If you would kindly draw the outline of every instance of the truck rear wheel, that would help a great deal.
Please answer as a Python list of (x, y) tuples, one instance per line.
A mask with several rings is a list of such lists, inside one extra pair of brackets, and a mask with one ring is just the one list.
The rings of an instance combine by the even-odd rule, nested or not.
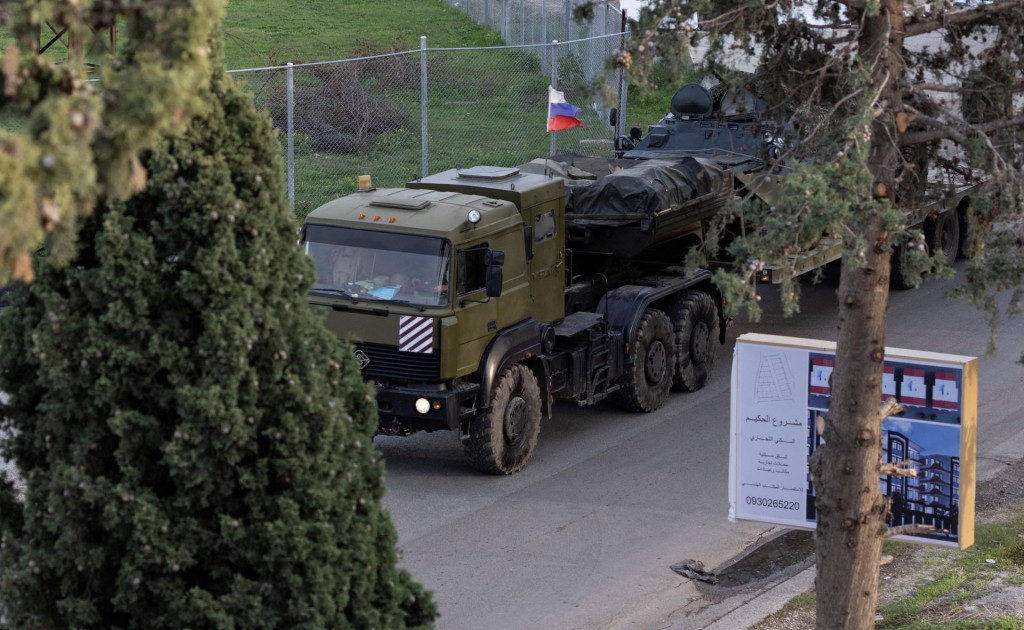
[(714, 365), (718, 347), (717, 337), (719, 325), (718, 313), (713, 297), (702, 291), (685, 291), (671, 305), (671, 315), (675, 339), (674, 347), (675, 357), (675, 368), (673, 378), (673, 388), (682, 391), (696, 391), (705, 386), (709, 379)]
[(671, 388), (675, 366), (675, 355), (671, 321), (665, 313), (656, 309), (648, 309), (643, 315), (637, 330), (634, 353), (634, 359), (622, 388), (615, 393), (615, 401), (625, 409), (632, 411), (649, 412), (658, 409), (665, 401)]
[(893, 245), (891, 257), (890, 282), (890, 288), (898, 290), (906, 290), (915, 288), (919, 285), (921, 280), (920, 275), (913, 275), (909, 272), (906, 259), (907, 253), (907, 245), (904, 241), (897, 245)]
[(938, 215), (935, 219), (928, 219), (924, 225), (926, 243), (931, 253), (942, 251), (948, 264), (953, 264), (960, 248), (960, 221), (956, 211), (948, 211)]
[(530, 369), (522, 365), (513, 365), (504, 372), (494, 388), (488, 411), (477, 415), (470, 421), (469, 436), (465, 443), (465, 452), (476, 469), (491, 474), (513, 474), (523, 468), (531, 456), (539, 437), (541, 413), (541, 392), (537, 381)]

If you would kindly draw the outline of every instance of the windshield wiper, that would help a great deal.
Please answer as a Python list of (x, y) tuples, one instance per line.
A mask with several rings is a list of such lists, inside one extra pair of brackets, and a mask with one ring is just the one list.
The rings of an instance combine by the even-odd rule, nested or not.
[(359, 297), (342, 289), (327, 287), (314, 287), (309, 291), (338, 295), (349, 298), (355, 302), (359, 301)]
[(386, 300), (385, 302), (388, 304), (393, 304), (397, 305), (408, 306), (416, 309), (421, 312), (423, 312), (426, 310), (426, 306), (418, 303), (414, 303), (410, 301), (406, 300)]

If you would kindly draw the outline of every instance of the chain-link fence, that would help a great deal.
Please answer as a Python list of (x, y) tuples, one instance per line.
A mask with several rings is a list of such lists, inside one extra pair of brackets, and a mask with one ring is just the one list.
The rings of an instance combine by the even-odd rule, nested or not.
[[(427, 174), (459, 166), (487, 165), (510, 166), (555, 153), (610, 156), (616, 131), (609, 123), (610, 109), (625, 107), (624, 76), (606, 65), (607, 58), (622, 45), (623, 34), (617, 33), (561, 43), (485, 48), (429, 49), (424, 40), (419, 50), (337, 61), (232, 71), (233, 75), (271, 117), (279, 129), (288, 165), (289, 197), (299, 218), (329, 200), (355, 191), (358, 174), (371, 174), (376, 186), (401, 186), (417, 174)], [(546, 132), (548, 84), (564, 92), (567, 101), (579, 107), (584, 126), (552, 134)]]
[[(588, 40), (587, 54), (582, 57), (581, 70), (590, 83), (604, 74), (604, 60), (618, 47), (614, 41), (599, 39), (605, 36), (626, 31), (623, 11), (611, 1), (598, 2), (593, 8), (591, 18), (582, 22), (574, 19), (573, 14), (576, 7), (589, 0), (447, 0), (449, 6), (463, 11), (474, 21), (500, 33), (506, 43), (512, 45), (532, 45), (547, 44), (556, 40), (561, 42)], [(546, 72), (548, 61), (541, 50), (542, 64)], [(603, 50), (594, 49), (610, 45)]]

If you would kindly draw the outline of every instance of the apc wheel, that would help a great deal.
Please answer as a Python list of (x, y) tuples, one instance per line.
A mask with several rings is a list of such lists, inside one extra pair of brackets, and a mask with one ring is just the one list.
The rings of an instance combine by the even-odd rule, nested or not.
[(633, 361), (623, 387), (615, 393), (616, 402), (625, 409), (632, 411), (649, 412), (657, 409), (665, 402), (672, 384), (675, 362), (675, 355), (671, 321), (663, 311), (649, 308), (643, 315), (637, 331)]
[(719, 323), (718, 312), (713, 298), (707, 293), (700, 291), (688, 291), (681, 294), (672, 304), (671, 313), (674, 335), (675, 368), (673, 376), (673, 388), (682, 391), (696, 391), (705, 386), (709, 379), (713, 368), (719, 344), (717, 338)]
[(514, 365), (505, 371), (495, 386), (488, 410), (476, 416), (471, 420), (468, 439), (465, 443), (465, 451), (473, 466), (482, 472), (507, 475), (517, 472), (525, 466), (538, 442), (541, 416), (541, 392), (535, 376), (525, 365)]
[(932, 253), (941, 251), (944, 255), (947, 264), (952, 264), (955, 260), (960, 247), (960, 221), (955, 211), (948, 211), (938, 215), (935, 219), (927, 219), (924, 226), (925, 230), (926, 244)]

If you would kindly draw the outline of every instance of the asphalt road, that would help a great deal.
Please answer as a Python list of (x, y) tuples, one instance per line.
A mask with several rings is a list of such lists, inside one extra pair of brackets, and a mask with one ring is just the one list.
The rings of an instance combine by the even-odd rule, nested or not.
[[(669, 565), (694, 557), (713, 570), (777, 529), (757, 523), (730, 523), (727, 518), (729, 372), (736, 336), (749, 331), (834, 340), (836, 335), (835, 293), (839, 278), (832, 272), (821, 285), (804, 284), (801, 315), (784, 320), (777, 306), (777, 292), (772, 286), (763, 291), (765, 314), (759, 324), (740, 323), (731, 327), (710, 384), (694, 394), (673, 394), (665, 407), (651, 414), (624, 414), (608, 403), (585, 409), (557, 403), (554, 418), (543, 427), (536, 455), (523, 471), (507, 479), (476, 474), (466, 463), (456, 436), (449, 433), (421, 434), (406, 438), (376, 438), (388, 464), (386, 504), (398, 529), (405, 566), (434, 593), (441, 612), (438, 629), (578, 629), (668, 627), (663, 621), (671, 616), (677, 627), (693, 627), (708, 603), (690, 581), (669, 571)], [(980, 311), (942, 296), (956, 281), (931, 280), (918, 290), (893, 293), (889, 307), (887, 346), (980, 356), (978, 474), (985, 479), (1024, 453), (1024, 423), (1018, 418), (1024, 406), (1024, 367), (1015, 363), (1024, 349), (1024, 321), (1003, 322), (996, 356), (985, 355), (990, 332)]]

